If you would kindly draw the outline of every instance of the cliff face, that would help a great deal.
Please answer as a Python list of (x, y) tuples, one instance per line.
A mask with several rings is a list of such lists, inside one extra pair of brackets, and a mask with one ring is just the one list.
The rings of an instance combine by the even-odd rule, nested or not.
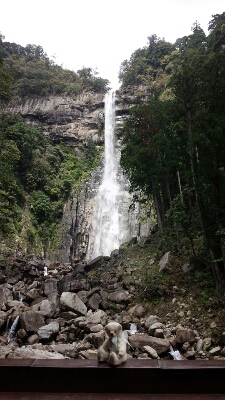
[[(98, 223), (95, 219), (96, 199), (99, 187), (101, 183), (104, 163), (103, 156), (101, 162), (97, 169), (92, 172), (90, 178), (83, 186), (79, 196), (74, 192), (65, 207), (62, 225), (62, 238), (60, 253), (60, 260), (63, 262), (82, 259), (83, 260), (91, 260), (95, 237), (98, 233)], [(155, 222), (154, 212), (148, 208), (146, 211), (137, 204), (131, 210), (132, 199), (133, 195), (129, 191), (130, 185), (120, 166), (118, 172), (118, 182), (123, 190), (118, 201), (118, 210), (123, 219), (123, 232), (121, 233), (122, 243), (127, 242), (134, 237), (140, 237), (147, 236)], [(130, 107), (142, 103), (147, 99), (136, 99), (136, 103), (134, 104), (132, 97), (129, 97), (128, 93), (118, 92), (116, 102), (116, 131), (117, 141), (116, 150), (118, 159), (120, 158), (121, 146), (121, 141), (119, 135), (119, 129), (123, 124), (124, 120), (128, 117)]]
[(104, 94), (85, 93), (77, 96), (51, 96), (47, 98), (39, 98), (29, 99), (23, 102), (16, 103), (11, 106), (10, 111), (20, 114), (24, 119), (27, 124), (34, 126), (41, 127), (48, 136), (55, 142), (62, 141), (68, 145), (74, 147), (77, 152), (82, 152), (85, 144), (88, 140), (92, 140), (97, 145), (103, 145), (104, 141), (104, 133), (101, 128), (101, 124), (103, 119), (104, 105)]
[[(50, 137), (54, 142), (62, 141), (73, 148), (81, 157), (86, 144), (90, 141), (97, 146), (104, 146), (104, 94), (85, 93), (78, 96), (53, 96), (46, 99), (43, 98), (27, 100), (22, 103), (14, 104), (11, 108), (12, 112), (20, 114), (24, 119), (27, 124), (34, 126), (41, 127), (46, 135)], [(96, 204), (96, 197), (102, 177), (103, 167), (103, 156), (101, 162), (98, 168), (92, 172), (87, 182), (83, 184), (80, 193), (71, 193), (70, 198), (64, 207), (64, 211), (61, 226), (60, 254), (58, 258), (62, 262), (68, 262), (75, 259), (90, 259), (95, 234), (98, 228), (93, 215)], [(130, 207), (132, 200), (132, 196), (129, 192), (129, 184), (120, 167), (118, 175), (118, 178), (124, 189), (119, 206), (119, 213), (124, 216), (124, 231), (123, 242), (129, 241), (133, 236), (144, 236), (148, 234), (153, 220), (146, 217), (138, 204), (137, 204), (134, 210), (130, 211)], [(124, 120), (128, 117), (130, 107), (135, 104), (141, 103), (144, 99), (133, 99), (129, 93), (118, 92), (117, 96), (116, 119), (116, 132), (122, 124)], [(120, 157), (121, 144), (118, 134), (117, 151), (118, 157)], [(142, 218), (142, 223), (140, 223), (140, 215)]]

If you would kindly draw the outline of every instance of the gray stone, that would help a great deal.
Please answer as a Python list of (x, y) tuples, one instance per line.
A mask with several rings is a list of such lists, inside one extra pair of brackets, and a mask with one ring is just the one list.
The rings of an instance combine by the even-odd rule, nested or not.
[(43, 316), (34, 311), (25, 311), (21, 316), (20, 318), (21, 328), (26, 329), (24, 330), (28, 333), (36, 333), (39, 328), (44, 325), (45, 321)]
[(167, 339), (163, 339), (150, 336), (146, 334), (138, 334), (138, 333), (129, 337), (129, 341), (132, 347), (137, 348), (141, 348), (144, 346), (149, 346), (153, 348), (158, 354), (161, 354), (169, 350), (170, 344), (170, 343)]
[(62, 313), (61, 311), (59, 315), (61, 319), (62, 318), (68, 321), (76, 318), (77, 316), (77, 314), (76, 314), (71, 311), (63, 311)]
[(164, 329), (165, 327), (165, 325), (159, 322), (156, 322), (152, 324), (149, 328), (148, 332), (150, 336), (154, 336), (155, 330), (158, 329)]
[(195, 336), (194, 331), (190, 329), (180, 328), (179, 328), (176, 333), (176, 337), (177, 343), (182, 343), (182, 344), (186, 342), (191, 342), (189, 343), (195, 342)]
[(10, 290), (4, 286), (6, 284), (2, 284), (1, 286), (0, 284), (0, 304), (3, 303), (4, 303), (8, 300), (13, 300), (13, 298), (11, 290)]
[(218, 346), (214, 348), (209, 351), (209, 354), (212, 356), (216, 356), (220, 354), (221, 352), (221, 346)]
[(99, 308), (99, 304), (100, 304), (102, 300), (99, 294), (98, 293), (94, 293), (96, 294), (93, 294), (93, 297), (92, 295), (88, 302), (88, 306), (93, 310), (97, 310)]
[(154, 337), (163, 338), (164, 338), (163, 329), (156, 329), (154, 333)]
[(46, 350), (33, 349), (31, 346), (25, 346), (27, 347), (23, 347), (15, 349), (15, 350), (8, 355), (8, 358), (15, 359), (13, 358), (34, 359), (64, 359), (64, 356), (61, 354), (53, 352), (50, 352)]
[(97, 350), (87, 349), (89, 350), (86, 350), (79, 352), (78, 358), (86, 359), (90, 359), (91, 360), (93, 359), (97, 360), (98, 356)]
[(39, 339), (45, 341), (50, 340), (53, 336), (59, 332), (59, 324), (56, 322), (52, 322), (39, 328), (37, 332)]
[(45, 280), (44, 292), (46, 296), (53, 295), (51, 294), (56, 294), (58, 293), (57, 284), (57, 279), (52, 278)]
[(39, 338), (37, 334), (35, 334), (31, 335), (30, 337), (28, 337), (27, 341), (28, 345), (33, 345), (38, 343), (39, 342)]
[(132, 297), (128, 291), (121, 289), (122, 290), (118, 290), (109, 294), (108, 298), (110, 299), (108, 300), (114, 301), (118, 303), (122, 302), (129, 303), (131, 301)]
[(202, 350), (204, 351), (208, 350), (211, 346), (212, 342), (212, 339), (210, 338), (205, 338), (203, 339)]
[(60, 297), (58, 293), (53, 293), (49, 295), (48, 296), (48, 300), (52, 303), (54, 303), (56, 308), (59, 308), (60, 304)]
[(23, 341), (27, 339), (28, 336), (26, 331), (23, 329), (19, 329), (17, 333), (17, 337), (22, 340), (23, 340)]
[(151, 347), (146, 345), (147, 346), (142, 346), (144, 347), (140, 350), (147, 353), (150, 358), (157, 359), (158, 357), (158, 355), (155, 349)]
[(199, 339), (196, 344), (196, 351), (198, 352), (202, 350), (203, 344), (203, 340), (201, 339)]
[(98, 324), (93, 326), (90, 328), (90, 331), (94, 333), (99, 332), (103, 330), (103, 325), (102, 324)]
[(157, 322), (159, 322), (159, 317), (154, 315), (151, 315), (146, 319), (145, 324), (145, 328), (147, 328), (147, 329), (152, 325)]
[(0, 311), (0, 328), (3, 327), (8, 317), (8, 313), (4, 312), (5, 311)]
[(136, 305), (128, 310), (129, 315), (130, 313), (131, 318), (135, 317), (139, 318), (143, 317), (143, 316), (145, 313), (145, 307), (143, 305), (139, 304)]
[(170, 251), (166, 253), (165, 253), (163, 257), (160, 259), (159, 264), (159, 272), (161, 272), (161, 271), (169, 268), (170, 266), (171, 259), (171, 255)]
[(60, 298), (60, 304), (62, 309), (72, 311), (78, 314), (79, 315), (86, 315), (87, 313), (87, 308), (86, 306), (79, 298), (75, 293), (67, 292), (63, 292)]
[(74, 358), (75, 357), (77, 352), (76, 351), (76, 344), (74, 343), (72, 344), (61, 344), (51, 345), (49, 346), (49, 350), (52, 350), (57, 353), (63, 354), (65, 356)]
[(47, 299), (45, 300), (44, 300), (40, 303), (39, 312), (42, 315), (46, 317), (53, 317), (56, 311), (56, 307), (54, 303), (52, 303)]
[(77, 295), (84, 304), (86, 304), (88, 300), (87, 298), (87, 294), (88, 292), (84, 290), (80, 290), (82, 291), (77, 292)]

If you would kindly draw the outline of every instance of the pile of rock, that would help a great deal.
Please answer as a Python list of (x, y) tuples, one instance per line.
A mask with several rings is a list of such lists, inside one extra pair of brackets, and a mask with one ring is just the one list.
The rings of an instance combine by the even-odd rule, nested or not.
[[(100, 257), (87, 264), (78, 264), (74, 267), (68, 264), (50, 263), (35, 257), (28, 259), (15, 259), (12, 265), (17, 269), (17, 273), (8, 278), (1, 272), (0, 283), (0, 358), (64, 358), (97, 359), (97, 348), (103, 343), (105, 336), (104, 327), (111, 319), (119, 322), (129, 335), (128, 353), (134, 358), (174, 358), (171, 350), (178, 349), (184, 359), (207, 358), (219, 358), (225, 355), (225, 332), (220, 338), (217, 344), (213, 343), (211, 338), (203, 337), (196, 331), (179, 325), (175, 326), (170, 322), (162, 324), (157, 316), (146, 316), (146, 309), (142, 304), (134, 304), (135, 287), (127, 288), (122, 279), (116, 272), (118, 265), (115, 270), (109, 257)], [(100, 266), (100, 276), (92, 278), (86, 273)], [(137, 332), (130, 332), (130, 326), (132, 322), (137, 328)], [(48, 270), (46, 275), (46, 266)]]

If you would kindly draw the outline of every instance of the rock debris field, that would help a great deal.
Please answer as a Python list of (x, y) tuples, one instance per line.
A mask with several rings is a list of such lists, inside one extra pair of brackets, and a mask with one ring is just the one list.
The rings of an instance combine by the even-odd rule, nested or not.
[[(25, 358), (58, 359), (70, 358), (87, 359), (97, 359), (97, 349), (103, 342), (105, 338), (104, 326), (111, 320), (119, 322), (129, 335), (127, 348), (128, 358), (145, 359), (222, 359), (225, 354), (225, 333), (221, 334), (217, 342), (213, 342), (211, 337), (205, 337), (195, 329), (180, 324), (176, 325), (170, 321), (162, 323), (157, 315), (152, 315), (146, 306), (135, 301), (135, 289), (124, 284), (123, 280), (116, 272), (120, 267), (115, 254), (110, 257), (99, 257), (86, 264), (80, 262), (74, 265), (51, 262), (35, 256), (16, 258), (12, 260), (10, 277), (5, 273), (3, 268), (0, 274), (0, 358)], [(94, 276), (97, 269), (98, 279)]]

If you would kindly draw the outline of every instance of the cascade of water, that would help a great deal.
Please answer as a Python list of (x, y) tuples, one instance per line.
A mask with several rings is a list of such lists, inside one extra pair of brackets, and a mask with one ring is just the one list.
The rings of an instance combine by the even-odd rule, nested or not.
[(9, 342), (11, 341), (15, 338), (16, 334), (16, 330), (19, 320), (19, 316), (17, 316), (14, 321), (11, 327), (7, 336), (8, 343)]
[(96, 233), (94, 247), (92, 253), (92, 259), (100, 255), (110, 255), (111, 251), (119, 247), (120, 243), (120, 215), (118, 209), (118, 197), (120, 189), (117, 179), (117, 170), (118, 164), (115, 147), (115, 93), (111, 91), (106, 94), (105, 103), (105, 142), (104, 165), (104, 169), (102, 181), (98, 192), (96, 202), (97, 209), (96, 216), (97, 214), (95, 231)]
[(19, 290), (18, 295), (20, 304), (21, 303), (23, 302), (23, 296)]
[(184, 359), (178, 350), (176, 350), (174, 351), (172, 346), (170, 344), (170, 350), (169, 352), (172, 356), (174, 360), (182, 360)]
[(47, 276), (48, 275), (48, 271), (47, 266), (44, 266), (44, 276)]

